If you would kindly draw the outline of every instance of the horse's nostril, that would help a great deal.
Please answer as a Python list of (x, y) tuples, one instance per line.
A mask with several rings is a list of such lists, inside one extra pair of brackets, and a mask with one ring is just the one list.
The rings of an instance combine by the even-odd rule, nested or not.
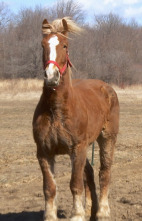
[(59, 74), (60, 75), (58, 70), (56, 70), (55, 73), (55, 77), (58, 78), (59, 78)]
[(44, 73), (44, 78), (47, 78), (47, 74), (45, 70)]

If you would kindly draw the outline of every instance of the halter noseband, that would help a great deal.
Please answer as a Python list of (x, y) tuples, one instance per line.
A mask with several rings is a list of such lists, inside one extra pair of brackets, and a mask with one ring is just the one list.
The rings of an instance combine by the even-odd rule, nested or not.
[(46, 61), (45, 64), (45, 70), (47, 66), (47, 65), (51, 63), (54, 64), (59, 70), (61, 78), (67, 68), (69, 64), (70, 67), (72, 67), (72, 63), (70, 61), (68, 54), (68, 53), (67, 51), (66, 58), (67, 58), (66, 61), (65, 66), (64, 64), (63, 68), (60, 68), (59, 64), (55, 61), (51, 60)]

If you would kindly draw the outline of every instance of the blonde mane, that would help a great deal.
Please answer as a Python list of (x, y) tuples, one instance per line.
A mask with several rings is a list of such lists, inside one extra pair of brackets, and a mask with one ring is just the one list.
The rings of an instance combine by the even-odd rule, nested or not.
[(61, 19), (57, 19), (55, 20), (50, 24), (43, 24), (42, 28), (43, 34), (56, 33), (63, 33), (65, 30), (64, 31), (63, 20), (65, 20), (67, 24), (67, 30), (65, 31), (69, 32), (77, 34), (81, 32), (82, 31), (82, 27), (81, 29), (70, 17), (65, 17)]

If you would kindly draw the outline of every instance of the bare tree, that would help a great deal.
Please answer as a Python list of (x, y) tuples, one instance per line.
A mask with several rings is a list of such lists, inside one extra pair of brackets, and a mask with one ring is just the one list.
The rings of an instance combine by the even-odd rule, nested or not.
[(10, 11), (7, 5), (3, 2), (1, 2), (0, 5), (0, 30), (6, 27), (9, 22), (10, 22), (11, 18), (10, 19), (11, 15)]
[(51, 11), (52, 17), (52, 18), (56, 19), (54, 18), (61, 18), (67, 16), (71, 17), (71, 18), (77, 22), (82, 24), (84, 22), (85, 12), (83, 9), (82, 5), (78, 2), (77, 2), (74, 0), (61, 0), (57, 1)]
[(141, 65), (142, 57), (142, 27), (137, 25), (134, 21), (130, 23), (126, 23), (117, 15), (111, 13), (106, 15), (95, 16), (94, 23), (91, 27), (84, 23), (85, 13), (81, 5), (73, 0), (60, 0), (54, 6), (47, 8), (42, 8), (38, 6), (33, 9), (29, 8), (25, 8), (20, 10), (17, 16), (13, 16), (14, 19), (9, 20), (10, 11), (7, 11), (7, 6), (0, 2), (0, 78), (16, 78), (20, 77), (27, 78), (43, 77), (42, 60), (42, 54), (41, 41), (42, 37), (41, 30), (41, 25), (44, 18), (46, 18), (50, 21), (59, 17), (70, 16), (78, 23), (83, 26), (84, 30), (80, 35), (73, 37), (70, 41), (70, 48), (69, 48), (71, 60), (77, 70), (76, 77), (97, 78), (120, 85), (136, 83), (142, 83), (142, 63)]

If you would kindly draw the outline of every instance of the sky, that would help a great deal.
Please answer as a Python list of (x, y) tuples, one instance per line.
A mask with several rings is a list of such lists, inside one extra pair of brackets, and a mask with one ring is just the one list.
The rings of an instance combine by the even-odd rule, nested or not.
[[(142, 0), (87, 0), (77, 0), (83, 7), (83, 8), (86, 12), (86, 21), (90, 22), (90, 24), (92, 19), (93, 21), (94, 15), (98, 15), (103, 14), (114, 13), (125, 19), (129, 22), (130, 21), (134, 19), (138, 24), (142, 25)], [(29, 7), (33, 8), (37, 5), (41, 5), (43, 7), (47, 8), (54, 5), (57, 1), (58, 0), (1, 0), (8, 5), (12, 12), (17, 13), (21, 8), (25, 7)]]

